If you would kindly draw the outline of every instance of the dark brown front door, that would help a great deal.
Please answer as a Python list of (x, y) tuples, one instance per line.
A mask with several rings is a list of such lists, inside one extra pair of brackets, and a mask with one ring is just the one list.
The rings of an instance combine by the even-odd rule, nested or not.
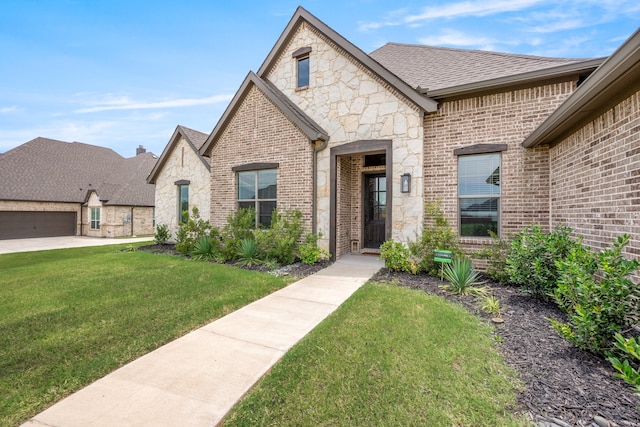
[(364, 248), (379, 248), (381, 244), (385, 241), (385, 228), (387, 212), (386, 183), (386, 176), (383, 172), (382, 174), (365, 175), (364, 180), (365, 199), (364, 202)]

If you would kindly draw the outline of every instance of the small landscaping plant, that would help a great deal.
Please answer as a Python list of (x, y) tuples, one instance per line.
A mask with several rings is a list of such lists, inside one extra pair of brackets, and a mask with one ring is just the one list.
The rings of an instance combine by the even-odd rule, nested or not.
[[(615, 346), (621, 354), (620, 358), (611, 355), (607, 358), (616, 370), (615, 376), (625, 381), (635, 387), (636, 392), (640, 397), (640, 367), (640, 343), (639, 338), (631, 338), (625, 339), (620, 333), (615, 333)], [(632, 358), (632, 362), (628, 361)]]
[(502, 309), (499, 299), (492, 295), (489, 295), (482, 298), (480, 305), (480, 309), (485, 313), (492, 315), (496, 317), (500, 317)]
[(237, 251), (238, 264), (240, 265), (249, 267), (261, 264), (261, 261), (258, 256), (258, 251), (256, 243), (254, 239), (250, 238), (246, 238), (239, 241)]
[(201, 218), (197, 207), (192, 207), (192, 213), (185, 212), (185, 221), (180, 224), (176, 236), (176, 244), (175, 248), (177, 252), (186, 255), (191, 253), (194, 248), (196, 241), (203, 236), (209, 236), (212, 227), (209, 222)]
[(303, 233), (302, 218), (302, 213), (298, 210), (282, 211), (274, 210), (272, 216), (270, 227), (267, 229), (258, 229), (253, 232), (258, 251), (260, 260), (274, 260), (283, 265), (288, 265), (293, 263), (296, 259), (299, 243)]
[(226, 260), (233, 260), (238, 258), (238, 248), (241, 240), (246, 239), (253, 239), (253, 231), (255, 228), (255, 209), (251, 209), (241, 208), (228, 215), (226, 225), (222, 228), (221, 235), (222, 244), (220, 251), (220, 258)]
[(558, 262), (559, 275), (558, 286), (554, 294), (557, 305), (568, 314), (568, 323), (550, 320), (553, 327), (558, 333), (578, 347), (600, 355), (605, 355), (615, 347), (615, 334), (628, 331), (639, 322), (638, 302), (640, 298), (640, 287), (632, 282), (628, 277), (640, 267), (638, 260), (625, 258), (622, 253), (629, 240), (629, 235), (619, 236), (612, 246), (596, 254), (580, 243), (570, 251), (566, 259)]
[(486, 289), (476, 286), (483, 283), (479, 280), (480, 276), (469, 259), (463, 258), (454, 258), (450, 264), (445, 264), (443, 270), (443, 275), (450, 283), (441, 286), (441, 288), (453, 294), (464, 296), (473, 294), (476, 295), (485, 293)]
[(417, 264), (411, 259), (411, 254), (408, 248), (400, 242), (389, 239), (380, 246), (381, 251), (380, 256), (385, 262), (385, 267), (392, 271), (396, 271), (407, 272), (413, 274), (417, 274), (418, 270)]
[(435, 276), (439, 275), (440, 267), (439, 263), (434, 260), (434, 250), (451, 250), (453, 259), (465, 256), (459, 244), (459, 238), (456, 231), (451, 228), (447, 219), (442, 211), (440, 201), (426, 204), (425, 208), (426, 216), (430, 221), (430, 225), (425, 225), (421, 235), (416, 241), (409, 244), (410, 254), (417, 259), (418, 269), (425, 272), (430, 275)]
[(330, 256), (328, 252), (318, 247), (317, 242), (321, 238), (322, 234), (320, 233), (316, 234), (308, 233), (305, 238), (305, 243), (299, 246), (299, 257), (302, 262), (306, 264), (311, 265), (315, 264), (321, 261), (327, 260)]
[(201, 236), (196, 242), (192, 251), (191, 256), (196, 260), (202, 260), (206, 261), (211, 260), (216, 258), (219, 248), (219, 240), (210, 236)]
[(552, 299), (559, 274), (556, 262), (564, 259), (575, 244), (570, 238), (571, 228), (564, 226), (558, 226), (553, 232), (547, 233), (542, 230), (540, 226), (534, 224), (513, 236), (506, 260), (506, 271), (509, 277), (509, 283), (519, 286), (536, 297), (542, 299)]
[(488, 231), (491, 238), (491, 243), (484, 246), (481, 250), (474, 253), (473, 256), (480, 259), (486, 259), (488, 263), (486, 271), (486, 274), (493, 279), (501, 284), (507, 284), (509, 281), (509, 275), (506, 270), (507, 264), (507, 256), (510, 246), (509, 240), (499, 238), (493, 231)]
[(168, 225), (166, 224), (161, 224), (157, 225), (156, 230), (154, 236), (154, 242), (158, 245), (164, 245), (167, 243), (171, 236)]

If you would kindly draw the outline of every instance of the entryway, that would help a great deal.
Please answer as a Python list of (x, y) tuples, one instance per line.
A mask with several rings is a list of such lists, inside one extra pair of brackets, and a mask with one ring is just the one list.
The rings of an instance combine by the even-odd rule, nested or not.
[(386, 173), (380, 173), (376, 174), (364, 174), (364, 222), (363, 245), (363, 249), (378, 249), (385, 240), (386, 235), (385, 230), (386, 226), (387, 202)]

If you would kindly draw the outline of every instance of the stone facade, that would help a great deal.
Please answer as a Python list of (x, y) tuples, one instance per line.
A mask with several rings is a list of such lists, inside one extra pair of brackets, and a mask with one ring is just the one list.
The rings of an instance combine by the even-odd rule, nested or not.
[(617, 237), (626, 233), (632, 235), (626, 251), (628, 255), (636, 258), (640, 257), (640, 91), (637, 91), (613, 107), (602, 113), (567, 137), (550, 148), (550, 194), (551, 226), (563, 224), (573, 228), (576, 235), (583, 236), (585, 244), (597, 250), (610, 246)]
[[(440, 200), (445, 214), (453, 227), (458, 227), (458, 158), (454, 153), (454, 149), (480, 144), (507, 144), (507, 150), (501, 152), (500, 236), (507, 236), (534, 222), (548, 229), (550, 224), (549, 209), (549, 148), (523, 149), (521, 142), (576, 89), (576, 81), (567, 81), (529, 88), (451, 101), (443, 101), (436, 113), (424, 117), (424, 168), (425, 184), (423, 189), (425, 200), (430, 201)], [(486, 243), (487, 238), (461, 238), (463, 247), (471, 251)]]
[(238, 208), (237, 195), (237, 174), (231, 168), (256, 163), (277, 163), (277, 209), (282, 210), (301, 210), (306, 233), (312, 230), (312, 171), (314, 146), (300, 129), (296, 127), (260, 89), (252, 84), (236, 112), (211, 150), (210, 156), (214, 171), (210, 174), (211, 192), (210, 220), (213, 226), (220, 227), (224, 226), (229, 215)]
[(210, 216), (210, 209), (211, 189), (209, 185), (210, 181), (210, 175), (209, 171), (196, 152), (191, 147), (182, 136), (173, 149), (155, 180), (155, 224), (166, 224), (174, 237), (179, 225), (179, 197), (176, 182), (182, 180), (189, 180), (189, 208), (197, 207), (202, 219), (209, 220)]
[[(102, 204), (95, 192), (90, 196), (86, 206), (82, 206), (82, 221), (81, 225), (82, 235), (93, 237), (113, 238), (117, 237), (132, 236), (149, 235), (154, 233), (153, 214), (154, 207), (115, 206)], [(100, 227), (97, 229), (91, 229), (91, 208), (100, 208)]]
[[(421, 224), (423, 219), (423, 193), (419, 190), (423, 185), (423, 162), (422, 149), (423, 131), (420, 111), (415, 105), (375, 75), (367, 68), (304, 21), (265, 76), (329, 134), (329, 148), (318, 152), (316, 202), (318, 231), (324, 236), (319, 244), (328, 250), (330, 230), (330, 148), (357, 141), (392, 140), (394, 164), (391, 170), (386, 171), (387, 177), (393, 181), (393, 215), (392, 238), (405, 241), (415, 235), (417, 224)], [(337, 224), (336, 239), (341, 242), (336, 244), (337, 256), (350, 251), (350, 241), (361, 241), (361, 228), (345, 218), (355, 209), (359, 213), (361, 201), (347, 204), (344, 198), (340, 198), (337, 208), (342, 219)], [(311, 47), (309, 57), (310, 79), (308, 88), (296, 88), (296, 58), (292, 58), (293, 52), (302, 47)], [(412, 175), (412, 194), (400, 193), (400, 177), (404, 172)], [(353, 168), (349, 182), (362, 182), (362, 169)], [(352, 184), (351, 190), (360, 191), (360, 184)], [(343, 172), (346, 164), (340, 161)]]

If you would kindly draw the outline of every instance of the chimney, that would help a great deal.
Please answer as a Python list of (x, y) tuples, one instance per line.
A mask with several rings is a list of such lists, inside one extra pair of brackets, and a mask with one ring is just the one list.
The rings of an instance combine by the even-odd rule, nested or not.
[(146, 149), (141, 145), (139, 145), (139, 146), (136, 150), (136, 155), (140, 155), (141, 154), (146, 153)]

